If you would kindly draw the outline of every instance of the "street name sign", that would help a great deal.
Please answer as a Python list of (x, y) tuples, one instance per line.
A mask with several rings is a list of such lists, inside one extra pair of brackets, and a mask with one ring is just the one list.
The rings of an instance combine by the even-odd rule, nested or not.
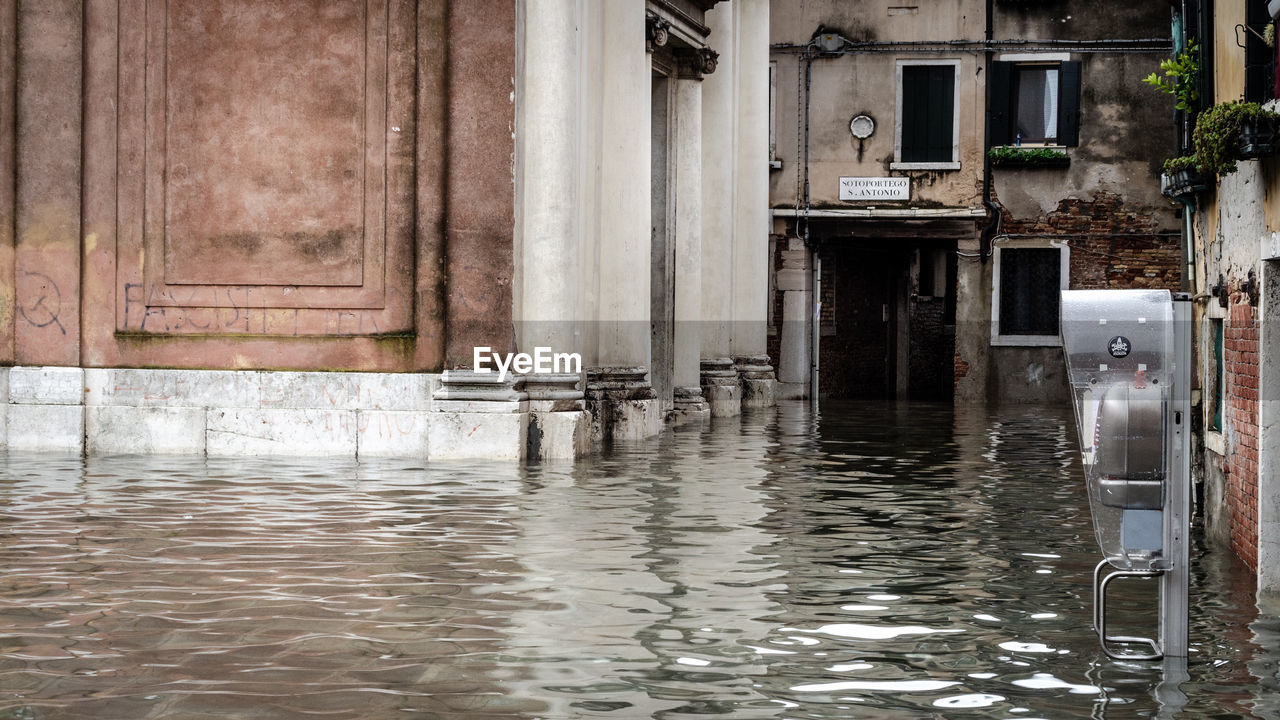
[(839, 177), (839, 199), (843, 201), (888, 200), (910, 200), (910, 179), (905, 177)]

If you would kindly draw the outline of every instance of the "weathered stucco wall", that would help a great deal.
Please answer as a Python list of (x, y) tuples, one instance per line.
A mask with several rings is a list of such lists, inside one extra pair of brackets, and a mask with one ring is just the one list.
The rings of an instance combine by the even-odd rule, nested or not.
[[(984, 93), (980, 70), (983, 56), (971, 50), (950, 51), (934, 46), (917, 53), (904, 52), (901, 47), (874, 46), (839, 55), (816, 55), (811, 64), (808, 113), (809, 139), (810, 202), (816, 207), (896, 206), (908, 203), (894, 202), (847, 203), (839, 200), (838, 178), (842, 176), (912, 177), (912, 207), (967, 207), (980, 203)], [(914, 8), (882, 1), (861, 3), (834, 2), (806, 4), (801, 13), (783, 3), (776, 4), (771, 15), (771, 43), (804, 44), (819, 30), (839, 33), (853, 41), (891, 41), (895, 43), (942, 42), (959, 39), (979, 41), (983, 38), (982, 2), (975, 0), (945, 0)], [(893, 170), (897, 89), (897, 61), (960, 62), (957, 94), (960, 171)], [(804, 86), (804, 55), (775, 53), (776, 155), (783, 168), (771, 174), (770, 203), (778, 208), (797, 205), (797, 160), (803, 157), (804, 101), (796, 91)], [(858, 114), (868, 114), (876, 123), (874, 134), (860, 143), (850, 132), (849, 121)]]

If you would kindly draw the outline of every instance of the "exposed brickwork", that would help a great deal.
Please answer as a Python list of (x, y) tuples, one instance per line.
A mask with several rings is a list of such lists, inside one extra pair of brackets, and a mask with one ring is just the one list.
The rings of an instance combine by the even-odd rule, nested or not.
[(1070, 249), (1070, 288), (1075, 289), (1141, 288), (1180, 289), (1182, 270), (1181, 246), (1177, 237), (1157, 235), (1157, 224), (1153, 216), (1125, 210), (1122, 196), (1098, 191), (1089, 201), (1071, 197), (1060, 202), (1056, 210), (1033, 219), (1015, 219), (1005, 209), (1000, 232), (1011, 235), (1063, 236)]
[(1224, 467), (1226, 478), (1225, 499), (1232, 549), (1251, 569), (1257, 570), (1259, 407), (1259, 346), (1260, 330), (1254, 310), (1248, 303), (1248, 296), (1237, 292), (1232, 295), (1224, 328), (1225, 424), (1228, 444)]
[(969, 363), (961, 358), (958, 352), (957, 352), (954, 358), (954, 380), (957, 384), (960, 380), (968, 375), (970, 367)]

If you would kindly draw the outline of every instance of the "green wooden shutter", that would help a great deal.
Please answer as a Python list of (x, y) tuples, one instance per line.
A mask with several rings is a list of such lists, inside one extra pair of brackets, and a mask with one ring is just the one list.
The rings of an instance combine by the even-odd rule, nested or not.
[(902, 68), (902, 107), (901, 162), (953, 162), (953, 139), (955, 72), (954, 66), (907, 65)]
[(902, 67), (902, 75), (901, 162), (924, 162), (926, 153), (926, 142), (925, 131), (928, 108), (928, 79), (926, 66), (911, 65)]
[(1013, 62), (992, 62), (988, 83), (989, 95), (988, 116), (990, 125), (989, 134), (989, 142), (991, 146), (1008, 144), (1012, 142), (1011, 121), (1011, 91)]
[(1081, 62), (1077, 61), (1062, 62), (1060, 71), (1058, 144), (1065, 146), (1077, 146), (1079, 142), (1080, 112), (1081, 104)]
[(930, 66), (930, 96), (928, 126), (928, 153), (930, 162), (952, 162), (953, 156), (955, 66)]

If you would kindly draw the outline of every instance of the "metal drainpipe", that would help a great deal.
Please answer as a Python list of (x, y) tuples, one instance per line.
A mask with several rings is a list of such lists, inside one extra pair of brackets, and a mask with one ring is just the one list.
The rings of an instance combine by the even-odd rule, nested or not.
[(820, 338), (820, 310), (821, 306), (820, 285), (821, 260), (816, 246), (812, 241), (809, 230), (809, 212), (811, 208), (811, 199), (809, 179), (809, 147), (810, 99), (813, 43), (811, 41), (805, 53), (803, 135), (803, 190), (804, 212), (802, 220), (804, 225), (803, 236), (805, 244), (811, 254), (811, 269), (813, 267), (811, 329), (811, 358), (809, 395), (811, 407), (816, 414), (819, 406), (819, 360)]
[(816, 414), (819, 408), (819, 382), (821, 315), (821, 256), (816, 246), (811, 246), (813, 275), (812, 281), (814, 300), (813, 304), (811, 362), (811, 386), (810, 391), (811, 407)]
[[(1182, 229), (1185, 265), (1182, 287), (1194, 296), (1198, 294), (1194, 238), (1194, 217), (1196, 210), (1196, 203), (1194, 199), (1179, 198), (1184, 208)], [(1181, 127), (1176, 128), (1178, 136), (1176, 143), (1180, 152), (1184, 146), (1190, 146), (1190, 113), (1184, 111), (1181, 115)], [(1180, 18), (1181, 38), (1174, 38), (1175, 42), (1180, 41), (1181, 48), (1175, 48), (1175, 51), (1186, 47), (1187, 21), (1187, 0), (1180, 0)], [(1175, 110), (1175, 117), (1179, 116)]]
[(994, 54), (992, 48), (994, 33), (993, 22), (994, 0), (986, 0), (985, 38), (986, 44), (984, 56), (985, 90), (984, 138), (983, 153), (984, 162), (983, 171), (983, 204), (991, 214), (991, 218), (980, 234), (980, 260), (985, 265), (991, 253), (991, 240), (998, 230), (1000, 219), (1000, 208), (992, 201), (991, 194), (992, 176), (991, 163), (988, 151), (992, 145), (990, 116), (991, 112), (991, 91), (990, 74)]
[(1199, 292), (1197, 284), (1193, 221), (1196, 210), (1196, 200), (1180, 199), (1184, 207), (1182, 229), (1184, 238), (1185, 266), (1183, 284), (1184, 289), (1194, 297)]

